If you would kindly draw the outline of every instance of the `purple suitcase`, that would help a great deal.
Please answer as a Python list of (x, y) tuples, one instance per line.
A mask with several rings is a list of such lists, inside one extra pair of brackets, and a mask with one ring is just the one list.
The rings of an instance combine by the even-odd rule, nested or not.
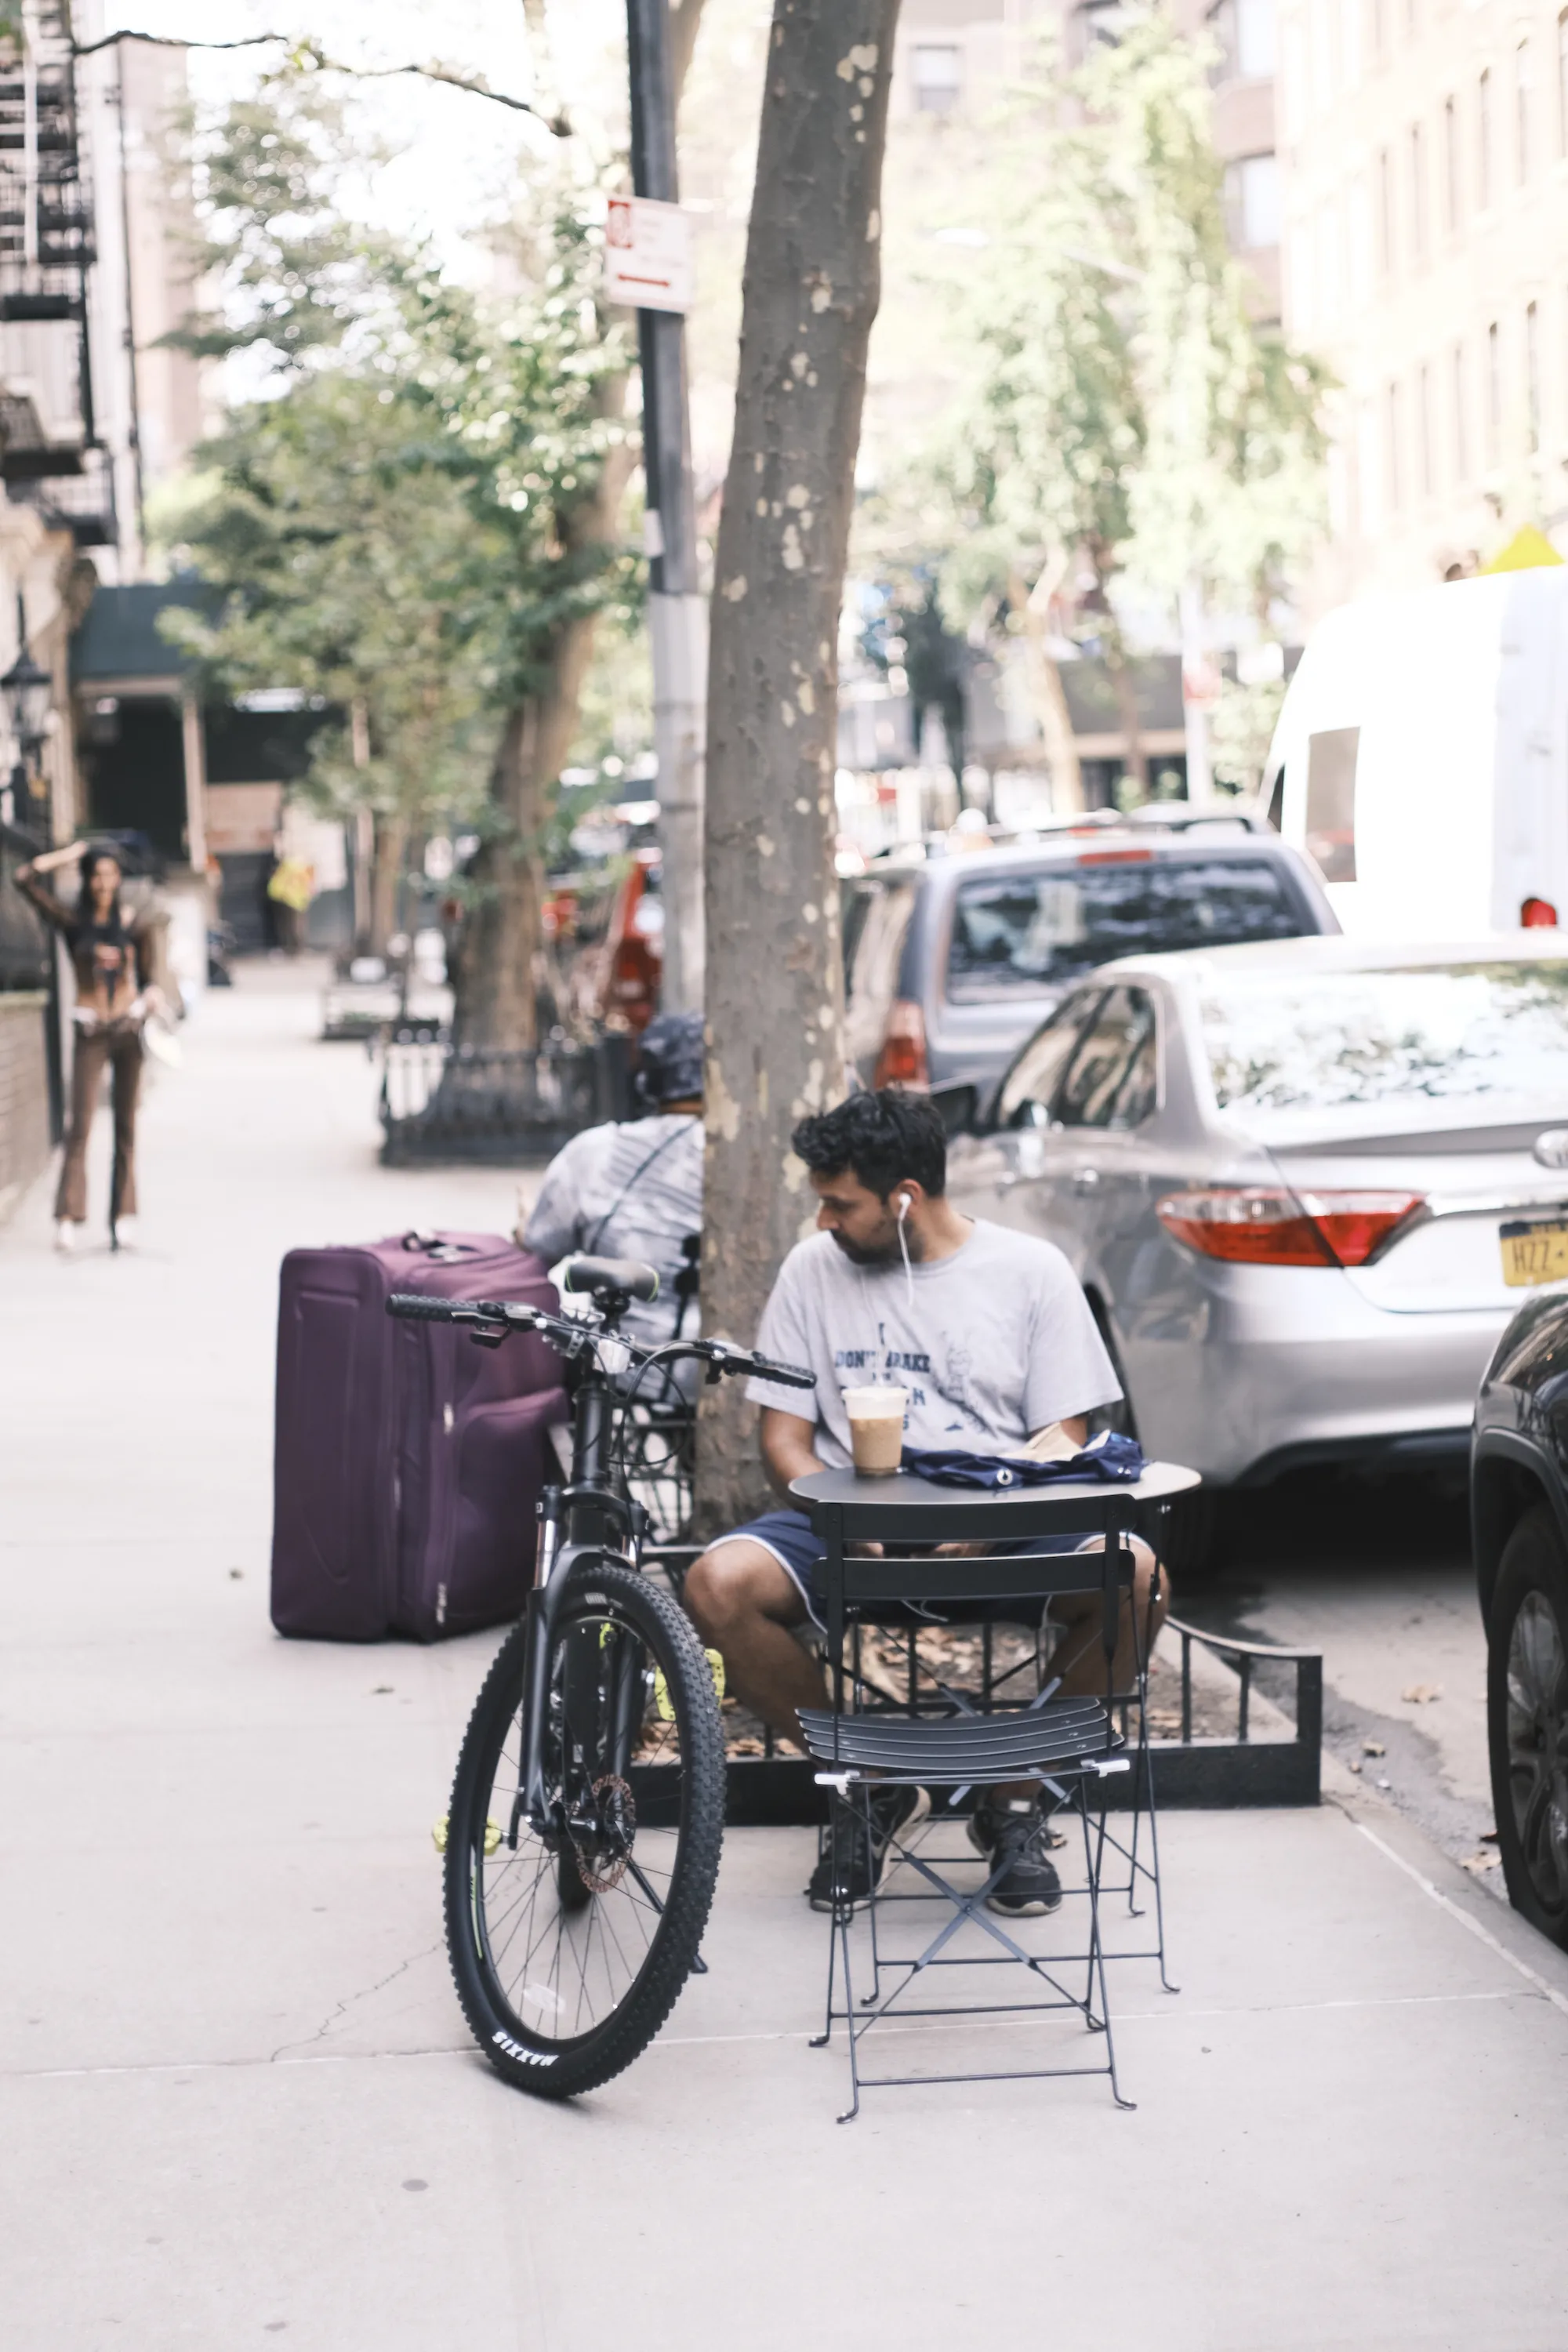
[(393, 1292), (508, 1299), (559, 1307), (542, 1261), (498, 1235), (447, 1234), (405, 1235), (364, 1246), (291, 1251), (282, 1261), (277, 1372), (271, 1616), (279, 1633), (365, 1642), (397, 1633), (426, 1641), (520, 1616), (533, 1570), (536, 1500), (553, 1460), (548, 1431), (567, 1414), (560, 1358), (531, 1334), (510, 1337), (499, 1349), (478, 1348), (459, 1326), (404, 1322), (386, 1316), (385, 1300)]

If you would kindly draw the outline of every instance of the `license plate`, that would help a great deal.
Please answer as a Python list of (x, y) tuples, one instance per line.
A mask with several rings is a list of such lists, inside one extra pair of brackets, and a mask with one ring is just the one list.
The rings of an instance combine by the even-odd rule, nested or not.
[(1536, 1286), (1568, 1278), (1568, 1221), (1539, 1222), (1521, 1221), (1505, 1223), (1499, 1229), (1504, 1283), (1510, 1286)]

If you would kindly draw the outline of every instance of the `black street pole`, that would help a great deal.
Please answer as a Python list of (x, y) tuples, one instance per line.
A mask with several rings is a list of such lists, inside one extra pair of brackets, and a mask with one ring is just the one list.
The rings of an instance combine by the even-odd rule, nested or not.
[[(662, 1003), (668, 1011), (700, 1010), (702, 997), (702, 800), (706, 713), (706, 609), (698, 586), (695, 509), (690, 463), (683, 318), (679, 312), (638, 310), (638, 332), (650, 571), (649, 625), (652, 651), (665, 917)], [(674, 95), (667, 0), (627, 0), (633, 185), (636, 195), (671, 204), (679, 202)]]

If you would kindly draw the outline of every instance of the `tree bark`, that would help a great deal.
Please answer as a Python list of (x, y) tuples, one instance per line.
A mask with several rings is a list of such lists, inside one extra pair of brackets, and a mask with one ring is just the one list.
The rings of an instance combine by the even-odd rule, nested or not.
[(370, 919), (370, 953), (384, 958), (389, 940), (397, 929), (398, 893), (406, 858), (410, 828), (406, 815), (400, 811), (377, 816), (374, 825)]
[(1149, 763), (1142, 741), (1136, 675), (1118, 632), (1106, 633), (1107, 664), (1124, 740), (1124, 772), (1135, 787), (1142, 801), (1149, 797)]
[[(469, 897), (456, 955), (453, 1036), (458, 1045), (527, 1048), (539, 1043), (534, 975), (542, 944), (542, 912), (546, 888), (542, 848), (554, 790), (577, 731), (581, 692), (593, 646), (597, 615), (591, 613), (560, 624), (541, 653), (538, 667), (546, 682), (538, 693), (520, 699), (504, 721), (489, 785), (486, 836), (468, 870)], [(622, 442), (605, 452), (594, 495), (558, 520), (563, 555), (609, 548), (635, 456)], [(605, 381), (605, 414), (618, 416), (624, 398), (624, 378)]]
[(1059, 568), (1047, 565), (1027, 594), (1016, 576), (1010, 584), (1009, 600), (1022, 620), (1027, 656), (1027, 676), (1036, 718), (1041, 728), (1050, 783), (1053, 814), (1077, 814), (1085, 808), (1081, 771), (1068, 701), (1058, 668), (1046, 644), (1050, 603), (1059, 579)]
[(454, 1043), (466, 1046), (528, 1048), (539, 1043), (534, 970), (542, 938), (542, 913), (546, 887), (542, 851), (552, 792), (576, 731), (582, 683), (592, 650), (595, 621), (591, 614), (563, 625), (553, 644), (545, 690), (514, 706), (504, 724), (488, 794), (489, 832), (468, 869), (472, 895), (460, 936), (455, 989)]
[[(879, 296), (879, 193), (898, 0), (774, 0), (746, 263), (734, 435), (719, 532), (710, 640), (705, 849), (708, 1037), (706, 1196), (702, 1288), (704, 1329), (750, 1343), (782, 1258), (813, 1222), (813, 1196), (788, 1139), (796, 1121), (844, 1092), (843, 992), (836, 863), (837, 646), (869, 335)], [(698, 1524), (709, 1534), (764, 1508), (767, 1494), (754, 1440), (756, 1414), (730, 1382), (703, 1391), (699, 1434)]]

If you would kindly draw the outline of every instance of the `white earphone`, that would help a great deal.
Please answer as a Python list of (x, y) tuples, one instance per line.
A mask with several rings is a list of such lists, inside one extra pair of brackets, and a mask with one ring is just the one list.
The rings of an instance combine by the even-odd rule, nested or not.
[(905, 1226), (911, 1206), (911, 1198), (906, 1191), (899, 1194), (897, 1203), (898, 1236), (906, 1278), (906, 1287), (909, 1303), (912, 1307), (914, 1297), (912, 1278)]

